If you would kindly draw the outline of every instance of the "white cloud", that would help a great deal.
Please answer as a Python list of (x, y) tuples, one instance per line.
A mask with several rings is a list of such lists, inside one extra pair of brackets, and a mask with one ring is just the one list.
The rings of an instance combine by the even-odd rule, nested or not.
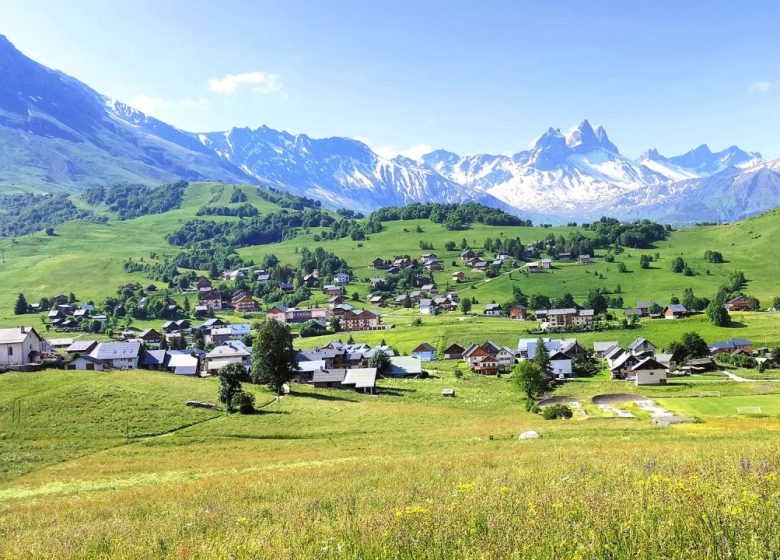
[(772, 88), (772, 83), (768, 81), (757, 81), (749, 85), (748, 92), (753, 93), (768, 93)]
[(158, 97), (154, 97), (143, 94), (139, 94), (129, 101), (128, 105), (148, 115), (158, 116), (167, 109), (180, 107), (204, 110), (209, 107), (209, 101), (205, 98), (192, 99), (188, 98), (169, 100)]
[(253, 94), (267, 94), (276, 92), (280, 90), (282, 86), (281, 77), (275, 74), (257, 71), (238, 74), (228, 74), (219, 79), (212, 79), (208, 81), (208, 90), (214, 93), (226, 95), (234, 95), (240, 86), (245, 85), (255, 86), (250, 89)]

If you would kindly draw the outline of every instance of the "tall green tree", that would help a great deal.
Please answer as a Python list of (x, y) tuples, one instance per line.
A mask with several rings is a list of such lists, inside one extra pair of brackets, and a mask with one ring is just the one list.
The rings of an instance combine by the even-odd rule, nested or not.
[(731, 323), (730, 315), (724, 306), (716, 299), (708, 304), (706, 312), (708, 317), (713, 324), (720, 327), (727, 326)]
[(546, 381), (539, 366), (534, 361), (526, 360), (519, 363), (515, 366), (512, 380), (515, 387), (524, 393), (528, 399), (534, 399), (546, 389)]
[(471, 311), (472, 307), (472, 303), (470, 299), (468, 298), (462, 298), (459, 305), (462, 313), (466, 315)]
[(218, 370), (219, 384), (219, 401), (226, 405), (227, 412), (233, 412), (237, 410), (242, 392), (242, 382), (251, 380), (244, 366), (238, 363), (231, 363), (222, 367)]
[(253, 345), (252, 380), (256, 383), (264, 383), (270, 385), (278, 395), (282, 393), (282, 387), (292, 379), (297, 369), (296, 354), (292, 344), (292, 337), (289, 327), (269, 318), (259, 329)]
[(539, 337), (536, 343), (536, 353), (532, 361), (539, 367), (540, 371), (545, 371), (549, 366), (550, 360), (550, 356), (545, 344), (543, 338)]
[(390, 356), (383, 350), (377, 350), (372, 357), (369, 362), (369, 366), (377, 368), (377, 375), (385, 375), (389, 370), (391, 366)]
[(25, 314), (28, 310), (28, 304), (23, 294), (19, 293), (14, 306), (14, 313), (17, 315)]

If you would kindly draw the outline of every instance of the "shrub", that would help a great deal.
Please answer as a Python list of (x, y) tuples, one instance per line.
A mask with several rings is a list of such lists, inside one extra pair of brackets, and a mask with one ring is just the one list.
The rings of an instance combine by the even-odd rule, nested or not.
[(568, 419), (572, 418), (573, 414), (572, 409), (568, 405), (562, 404), (554, 404), (543, 409), (542, 414), (543, 418), (547, 420), (557, 419), (561, 418)]

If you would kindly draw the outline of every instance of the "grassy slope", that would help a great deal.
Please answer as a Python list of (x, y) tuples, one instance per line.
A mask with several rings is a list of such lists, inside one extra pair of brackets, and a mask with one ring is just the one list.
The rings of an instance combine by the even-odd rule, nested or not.
[[(773, 527), (780, 515), (773, 503), (780, 484), (770, 468), (747, 474), (738, 461), (743, 456), (756, 465), (780, 459), (775, 445), (778, 419), (708, 418), (704, 412), (704, 423), (658, 429), (646, 420), (610, 418), (549, 422), (522, 410), (508, 380), (468, 376), (459, 381), (444, 372), (439, 380), (383, 381), (384, 395), (374, 396), (296, 386), (293, 395), (253, 416), (220, 416), (164, 436), (123, 440), (128, 409), (135, 435), (158, 433), (210, 417), (211, 413), (183, 408), (183, 398), (207, 398), (217, 390), (212, 380), (179, 379), (147, 372), (106, 373), (44, 372), (36, 375), (0, 375), (0, 425), (9, 426), (8, 409), (16, 395), (23, 395), (25, 420), (2, 433), (3, 457), (16, 457), (0, 483), (0, 557), (51, 558), (463, 558), (517, 556), (539, 558), (663, 558), (770, 557), (780, 546)], [(527, 428), (541, 432), (543, 439), (518, 443), (516, 435)], [(583, 382), (582, 395), (603, 391), (604, 381)], [(115, 394), (105, 406), (93, 404), (94, 395)], [(52, 445), (64, 451), (58, 454), (28, 453)], [(456, 399), (442, 399), (443, 387), (456, 387)], [(734, 390), (749, 396), (747, 384), (732, 383)], [(628, 384), (609, 383), (612, 390), (624, 391)], [(268, 396), (264, 388), (255, 388), (260, 402)], [(764, 397), (777, 405), (779, 395)], [(161, 403), (156, 411), (144, 403)]]

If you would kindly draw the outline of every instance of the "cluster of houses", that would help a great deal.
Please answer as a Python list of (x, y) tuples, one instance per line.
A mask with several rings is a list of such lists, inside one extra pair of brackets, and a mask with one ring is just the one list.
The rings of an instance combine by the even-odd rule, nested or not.
[[(659, 302), (641, 301), (636, 301), (635, 307), (625, 309), (624, 313), (626, 317), (630, 317), (635, 316), (639, 318), (662, 318), (674, 320), (686, 317), (689, 313), (683, 304), (673, 304), (665, 305)], [(654, 308), (659, 312), (652, 312)]]
[(258, 303), (247, 290), (238, 290), (232, 296), (229, 304), (223, 301), (222, 295), (214, 290), (212, 284), (208, 278), (200, 276), (197, 283), (198, 297), (198, 303), (195, 305), (194, 310), (196, 316), (203, 316), (209, 313), (209, 310), (216, 311), (222, 310), (228, 308), (240, 313), (247, 313), (258, 312), (260, 308)]
[[(51, 307), (48, 312), (47, 317), (53, 329), (60, 331), (66, 331), (78, 329), (84, 320), (97, 321), (101, 326), (102, 331), (108, 320), (107, 316), (96, 311), (95, 306), (89, 303), (79, 306), (69, 303), (69, 297), (62, 295), (58, 295), (51, 299)], [(30, 306), (34, 312), (39, 304), (34, 304)]]
[(383, 375), (391, 377), (412, 377), (422, 375), (422, 360), (417, 356), (397, 356), (391, 347), (384, 345), (372, 347), (366, 344), (345, 344), (338, 341), (333, 341), (316, 349), (299, 351), (296, 357), (298, 368), (296, 378), (297, 382), (313, 384), (314, 387), (352, 389), (360, 392), (375, 393), (378, 368), (369, 366), (377, 352), (383, 352), (389, 359), (390, 365)]
[[(478, 256), (472, 249), (467, 249), (460, 253), (460, 260), (468, 267), (476, 271), (485, 272), (491, 268), (499, 270), (506, 264), (513, 268), (517, 268), (517, 263), (509, 254), (503, 253), (496, 254), (492, 260)], [(464, 281), (462, 280), (456, 280), (454, 273), (452, 278), (457, 281)]]
[(344, 331), (360, 331), (379, 330), (391, 328), (391, 325), (384, 325), (381, 321), (381, 316), (378, 312), (367, 309), (357, 309), (344, 302), (342, 297), (336, 297), (331, 299), (329, 307), (303, 308), (291, 308), (281, 305), (275, 305), (266, 313), (266, 317), (277, 321), (283, 324), (298, 324), (313, 321), (325, 328), (331, 326), (333, 319), (339, 319), (340, 329)]
[[(548, 258), (530, 262), (525, 265), (526, 270), (531, 273), (535, 273), (551, 269), (552, 267), (552, 260)], [(571, 253), (563, 252), (558, 254), (557, 259), (563, 262), (571, 262), (575, 260), (581, 264), (592, 264), (592, 257), (587, 254), (583, 254), (579, 255), (575, 258)]]

